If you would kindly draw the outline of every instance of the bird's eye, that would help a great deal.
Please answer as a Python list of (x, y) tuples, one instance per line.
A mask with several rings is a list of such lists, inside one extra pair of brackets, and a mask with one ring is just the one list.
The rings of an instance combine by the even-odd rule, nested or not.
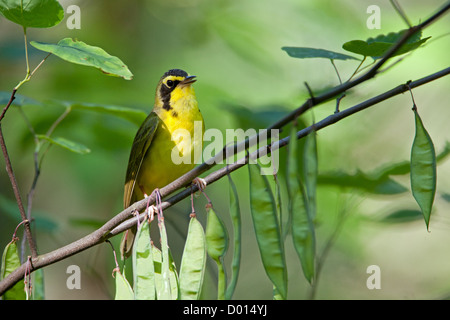
[(170, 80), (169, 81), (168, 79), (166, 83), (168, 87), (172, 87), (174, 85), (174, 81)]

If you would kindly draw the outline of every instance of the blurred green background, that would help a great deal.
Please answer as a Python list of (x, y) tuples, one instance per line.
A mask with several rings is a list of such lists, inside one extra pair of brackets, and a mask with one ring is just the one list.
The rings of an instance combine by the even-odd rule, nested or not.
[[(301, 60), (290, 58), (280, 47), (285, 46), (315, 47), (345, 53), (341, 47), (344, 42), (371, 37), (405, 29), (405, 24), (387, 1), (376, 3), (381, 9), (381, 30), (366, 28), (367, 8), (374, 1), (307, 1), (289, 0), (267, 1), (194, 0), (78, 1), (60, 1), (64, 8), (73, 3), (81, 8), (81, 30), (69, 30), (65, 24), (69, 15), (56, 27), (49, 29), (28, 29), (28, 40), (56, 43), (62, 38), (71, 37), (102, 48), (121, 59), (135, 75), (132, 81), (106, 76), (97, 70), (68, 63), (52, 55), (29, 82), (20, 88), (19, 94), (42, 102), (42, 106), (25, 106), (23, 109), (37, 133), (45, 133), (64, 110), (50, 100), (93, 103), (124, 106), (150, 112), (153, 103), (155, 87), (161, 75), (170, 68), (181, 68), (198, 77), (195, 87), (207, 128), (225, 129), (246, 126), (264, 128), (301, 104), (308, 97), (304, 81), (317, 93), (339, 83), (330, 61), (319, 59)], [(361, 191), (321, 185), (318, 190), (317, 249), (320, 255), (344, 211), (346, 217), (339, 234), (325, 260), (316, 295), (320, 299), (396, 299), (441, 298), (450, 295), (450, 254), (446, 248), (450, 238), (450, 160), (439, 164), (437, 192), (429, 233), (422, 218), (400, 223), (374, 221), (399, 209), (419, 209), (409, 191), (395, 196), (370, 195)], [(121, 117), (74, 109), (52, 134), (79, 142), (92, 150), (88, 155), (80, 155), (53, 146), (45, 156), (33, 203), (39, 253), (46, 253), (78, 239), (92, 231), (95, 224), (79, 225), (74, 219), (86, 219), (103, 223), (122, 210), (123, 184), (130, 149), (137, 125)], [(405, 93), (318, 132), (319, 172), (340, 171), (351, 174), (359, 170), (367, 172), (409, 159), (414, 133), (414, 120), (410, 95)], [(105, 243), (45, 268), (46, 298), (51, 299), (111, 299), (114, 292), (114, 281), (111, 275), (114, 264), (111, 248)], [(424, 36), (433, 36), (430, 41), (387, 72), (355, 89), (342, 101), (341, 108), (346, 108), (407, 81), (417, 79), (449, 66), (449, 37), (437, 38), (448, 33), (450, 18), (448, 14), (424, 31)], [(247, 169), (231, 174), (238, 186), (243, 218), (243, 259), (234, 299), (272, 299), (272, 285), (265, 275), (259, 256), (249, 214)], [(421, 117), (439, 153), (450, 140), (448, 92), (450, 81), (447, 77), (413, 90)], [(7, 145), (22, 195), (24, 200), (33, 180), (33, 139), (17, 107), (11, 107), (2, 123)], [(23, 29), (0, 16), (0, 91), (10, 92), (25, 75)], [(8, 205), (14, 198), (6, 171), (0, 170), (0, 249), (8, 243), (19, 220), (15, 208)], [(186, 200), (167, 211), (169, 243), (179, 263), (190, 210)], [(286, 242), (290, 299), (308, 298), (308, 288), (292, 243)], [(415, 0), (400, 3), (413, 24), (424, 20), (445, 2)], [(228, 214), (228, 183), (226, 179), (208, 187), (207, 192), (217, 210), (231, 226)], [(80, 266), (82, 274), (81, 290), (68, 290), (66, 268), (72, 264)], [(368, 290), (366, 267), (374, 264), (381, 267), (381, 290)], [(204, 292), (204, 298), (215, 298), (214, 278), (215, 266), (211, 262)], [(347, 79), (357, 66), (357, 61), (336, 61), (342, 79)], [(314, 109), (316, 121), (333, 113), (335, 104), (331, 102)], [(46, 55), (29, 45), (30, 63), (34, 68)], [(195, 204), (201, 221), (205, 222), (204, 197), (197, 197)], [(393, 178), (409, 190), (409, 175)], [(283, 172), (285, 149), (280, 153)], [(117, 250), (120, 236), (113, 240)]]

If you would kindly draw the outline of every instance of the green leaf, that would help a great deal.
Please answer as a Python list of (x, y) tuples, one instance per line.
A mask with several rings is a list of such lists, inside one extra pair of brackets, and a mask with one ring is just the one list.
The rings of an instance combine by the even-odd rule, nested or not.
[(285, 258), (284, 247), (282, 242), (275, 201), (271, 188), (266, 176), (260, 174), (261, 168), (258, 163), (248, 165), (250, 182), (250, 205), (254, 229), (262, 261), (267, 275), (283, 299), (286, 299), (287, 293), (287, 272)]
[[(277, 217), (280, 229), (280, 234), (283, 240), (286, 240), (285, 236), (287, 233), (282, 224), (283, 218), (283, 210), (281, 194), (281, 188), (278, 177), (276, 173), (274, 173), (273, 176), (275, 184), (275, 197), (277, 212)], [(284, 300), (284, 298), (280, 292), (278, 291), (277, 287), (273, 286), (273, 300)]]
[[(369, 56), (376, 60), (380, 58), (385, 55), (390, 48), (402, 38), (404, 34), (408, 30), (403, 30), (396, 33), (390, 33), (387, 35), (380, 35), (374, 38), (369, 38), (365, 41), (361, 40), (355, 40), (344, 43), (343, 48), (348, 51), (365, 56)], [(398, 49), (392, 56), (396, 56), (404, 54), (417, 48), (424, 43), (431, 37), (421, 39), (421, 32), (417, 32), (417, 33), (410, 37), (407, 42)]]
[(158, 298), (162, 300), (171, 300), (173, 295), (171, 291), (172, 287), (170, 283), (170, 266), (169, 249), (167, 235), (164, 220), (163, 218), (158, 217), (158, 226), (160, 231), (161, 245), (162, 262), (161, 267), (161, 279), (162, 289), (159, 294)]
[(289, 198), (288, 208), (291, 221), (291, 229), (294, 246), (300, 260), (304, 275), (308, 282), (312, 283), (315, 273), (315, 232), (312, 218), (309, 213), (308, 206), (307, 197), (305, 193), (304, 187), (299, 177), (300, 175), (297, 156), (298, 140), (296, 135), (297, 129), (293, 124), (291, 131), (288, 149), (287, 180), (287, 187)]
[[(391, 175), (404, 175), (410, 173), (411, 166), (409, 161), (403, 161), (401, 162), (392, 164), (374, 170), (369, 176), (379, 180), (386, 178)], [(446, 142), (444, 149), (440, 153), (436, 155), (436, 163), (438, 164), (446, 158), (450, 153), (450, 143)]]
[(202, 226), (196, 217), (192, 216), (189, 224), (187, 237), (182, 257), (179, 276), (180, 298), (182, 300), (198, 300), (200, 296), (204, 276), (206, 259), (206, 250), (205, 235)]
[(80, 227), (85, 227), (94, 230), (98, 229), (103, 226), (105, 222), (103, 219), (96, 218), (92, 218), (88, 217), (90, 218), (71, 218), (70, 217), (69, 222), (71, 226)]
[(139, 227), (136, 233), (136, 235), (132, 253), (134, 298), (136, 300), (156, 300), (155, 281), (155, 275), (150, 235), (150, 225), (146, 218), (143, 223)]
[(277, 217), (280, 228), (280, 233), (284, 239), (285, 231), (282, 224), (283, 218), (282, 194), (281, 189), (281, 188), (278, 177), (276, 173), (273, 174), (275, 185), (275, 197), (277, 212)]
[[(155, 281), (157, 297), (158, 300), (161, 300), (164, 289), (164, 284), (168, 284), (165, 280), (163, 283), (162, 268), (162, 254), (160, 250), (152, 244), (152, 251), (154, 264), (155, 276)], [(177, 300), (179, 295), (179, 284), (178, 277), (175, 264), (169, 249), (169, 274), (172, 297), (170, 298), (173, 300)]]
[(316, 133), (314, 130), (306, 136), (306, 141), (304, 147), (303, 164), (304, 178), (305, 180), (306, 194), (308, 205), (308, 214), (312, 221), (314, 220), (316, 215), (316, 191), (318, 171), (318, 159), (317, 150)]
[(207, 207), (207, 221), (205, 235), (207, 251), (208, 255), (214, 260), (217, 261), (225, 255), (228, 248), (228, 234), (224, 224), (220, 217), (216, 213), (212, 206)]
[(0, 13), (9, 20), (26, 28), (30, 27), (35, 28), (47, 28), (52, 27), (60, 23), (64, 17), (64, 10), (58, 1), (54, 0), (0, 0)]
[(312, 48), (304, 47), (282, 47), (281, 49), (285, 51), (290, 56), (294, 58), (298, 58), (302, 59), (309, 58), (325, 58), (333, 60), (347, 60), (351, 59), (356, 60), (361, 60), (354, 57), (347, 55), (327, 50), (323, 49)]
[(44, 270), (45, 269), (41, 268), (33, 272), (34, 277), (33, 288), (33, 300), (43, 300), (45, 299), (44, 276)]
[[(16, 242), (19, 238), (14, 238), (11, 242), (7, 244), (5, 248), (2, 256), (1, 267), (0, 282), (4, 279), (11, 273), (15, 270), (20, 267), (20, 259), (18, 250)], [(23, 281), (18, 281), (14, 286), (4, 293), (5, 294), (1, 297), (5, 300), (26, 300), (25, 286)]]
[[(365, 173), (358, 170), (355, 174), (350, 174), (338, 171), (339, 172), (332, 172), (319, 175), (318, 182), (322, 184), (335, 185), (342, 187), (346, 187), (353, 188), (375, 194), (400, 194), (409, 190), (397, 182), (388, 177), (392, 175), (401, 175), (410, 174), (411, 168), (410, 161), (401, 161), (401, 162), (385, 165), (378, 168), (369, 173)], [(450, 143), (447, 142), (444, 149), (436, 156), (436, 163), (439, 163), (444, 160), (450, 155)]]
[(116, 269), (113, 271), (115, 274), (115, 283), (116, 285), (115, 300), (134, 300), (134, 294), (132, 289), (126, 278), (122, 275), (118, 269)]
[(231, 279), (225, 293), (225, 299), (228, 300), (232, 298), (237, 282), (239, 275), (241, 255), (241, 217), (240, 210), (238, 193), (235, 185), (232, 180), (230, 175), (228, 175), (229, 181), (229, 187), (230, 209), (230, 214), (233, 226), (233, 246), (232, 271)]
[(208, 23), (207, 29), (216, 33), (227, 47), (249, 64), (253, 64), (260, 69), (274, 68), (269, 58), (267, 60), (268, 50), (266, 46), (253, 35), (261, 33), (261, 29), (265, 26), (252, 19), (252, 15), (247, 15), (231, 14), (223, 12), (222, 14), (218, 15)]
[(427, 230), (429, 227), (430, 217), (436, 190), (436, 158), (434, 146), (431, 138), (425, 128), (416, 108), (414, 108), (415, 120), (415, 128), (416, 132), (411, 151), (411, 171), (410, 175), (411, 179), (411, 186), (413, 195), (420, 207), (425, 220)]
[(206, 209), (207, 213), (207, 222), (205, 234), (207, 251), (208, 255), (216, 262), (218, 269), (218, 300), (225, 300), (226, 282), (226, 275), (223, 263), (223, 258), (227, 252), (229, 239), (228, 238), (228, 233), (224, 224), (220, 217), (216, 213), (212, 206), (213, 205), (208, 204)]
[[(49, 214), (36, 209), (37, 210), (33, 210), (33, 222), (35, 227), (40, 231), (47, 233), (55, 232), (58, 228), (58, 224), (51, 218), (49, 218)], [(4, 218), (7, 216), (18, 223), (20, 222), (20, 212), (16, 201), (9, 198), (2, 194), (0, 194), (0, 211)], [(105, 223), (103, 221), (102, 225)]]
[(63, 102), (64, 105), (73, 109), (98, 112), (115, 116), (123, 118), (139, 126), (140, 126), (147, 116), (148, 114), (142, 110), (120, 106), (110, 105), (95, 104), (91, 103), (77, 102)]
[(228, 104), (223, 107), (231, 114), (236, 122), (236, 126), (245, 130), (252, 128), (268, 127), (272, 124), (274, 119), (281, 119), (289, 113), (288, 109), (281, 105), (271, 105), (262, 107), (254, 108), (249, 108), (241, 105), (233, 104)]
[(355, 174), (351, 174), (340, 171), (318, 174), (318, 184), (335, 185), (341, 187), (357, 189), (374, 194), (398, 194), (406, 192), (408, 189), (385, 175), (380, 176), (376, 176), (362, 172), (359, 169)]
[(419, 210), (414, 210), (405, 209), (401, 210), (398, 210), (378, 218), (375, 218), (377, 222), (394, 224), (401, 223), (416, 221), (423, 216), (421, 211)]
[[(42, 103), (39, 102), (33, 99), (16, 93), (15, 95), (15, 99), (13, 101), (11, 105), (22, 106), (42, 106)], [(0, 106), (6, 105), (9, 101), (11, 97), (11, 92), (0, 91)]]
[(105, 74), (113, 76), (121, 77), (127, 80), (132, 80), (133, 75), (128, 68), (119, 58), (110, 55), (101, 48), (88, 45), (81, 41), (73, 40), (70, 38), (66, 38), (59, 41), (58, 44), (51, 44), (32, 41), (29, 43), (36, 48), (42, 51), (51, 53), (69, 62), (82, 65), (94, 67), (99, 69)]
[(82, 154), (86, 154), (91, 152), (91, 150), (83, 145), (66, 139), (61, 137), (51, 138), (45, 135), (37, 135), (38, 139), (43, 139), (48, 141), (52, 144), (54, 144), (71, 151), (77, 153)]
[(440, 196), (447, 202), (450, 202), (450, 193), (445, 193)]

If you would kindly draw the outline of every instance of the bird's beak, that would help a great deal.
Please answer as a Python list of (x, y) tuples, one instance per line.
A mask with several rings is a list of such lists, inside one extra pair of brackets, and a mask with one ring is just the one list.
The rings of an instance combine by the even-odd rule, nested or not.
[(197, 82), (196, 76), (192, 76), (194, 75), (190, 76), (187, 76), (184, 80), (179, 83), (179, 84), (184, 86), (185, 85), (189, 85), (195, 82), (196, 80)]

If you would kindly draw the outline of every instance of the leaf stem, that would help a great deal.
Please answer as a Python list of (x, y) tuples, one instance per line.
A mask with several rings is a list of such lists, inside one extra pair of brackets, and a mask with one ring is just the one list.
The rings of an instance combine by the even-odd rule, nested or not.
[(51, 126), (46, 133), (46, 136), (50, 137), (50, 136), (58, 125), (62, 122), (67, 115), (71, 112), (72, 108), (70, 106), (66, 108), (66, 109), (60, 116)]
[(339, 83), (342, 84), (342, 81), (340, 75), (336, 66), (333, 59), (330, 59), (330, 61), (334, 68), (339, 80)]
[(40, 67), (51, 54), (50, 52), (31, 72), (29, 62), (27, 33), (26, 31), (26, 27), (23, 27), (24, 33), (25, 56), (26, 64), (26, 75), (24, 79), (18, 83), (18, 85), (14, 88), (16, 91), (25, 83), (29, 81), (34, 74)]
[(29, 63), (28, 53), (27, 36), (26, 27), (23, 27), (24, 33), (24, 41), (25, 49), (26, 67), (26, 78), (28, 78), (30, 74), (30, 70)]
[(347, 81), (348, 82), (357, 74), (360, 68), (364, 62), (366, 58), (366, 56), (364, 56), (360, 63), (354, 72)]
[(32, 256), (32, 258), (36, 258), (38, 254), (37, 253), (36, 245), (31, 232), (30, 224), (27, 218), (21, 197), (16, 179), (13, 170), (11, 162), (8, 154), (1, 127), (1, 122), (0, 125), (0, 144), (4, 157), (6, 165), (6, 169), (11, 182), (14, 193), (19, 209), (22, 220), (23, 221), (27, 220), (24, 225), (25, 226), (26, 236), (27, 237)]
[(30, 74), (29, 77), (29, 80), (34, 74), (41, 66), (52, 53), (48, 53), (48, 54), (34, 69)]

